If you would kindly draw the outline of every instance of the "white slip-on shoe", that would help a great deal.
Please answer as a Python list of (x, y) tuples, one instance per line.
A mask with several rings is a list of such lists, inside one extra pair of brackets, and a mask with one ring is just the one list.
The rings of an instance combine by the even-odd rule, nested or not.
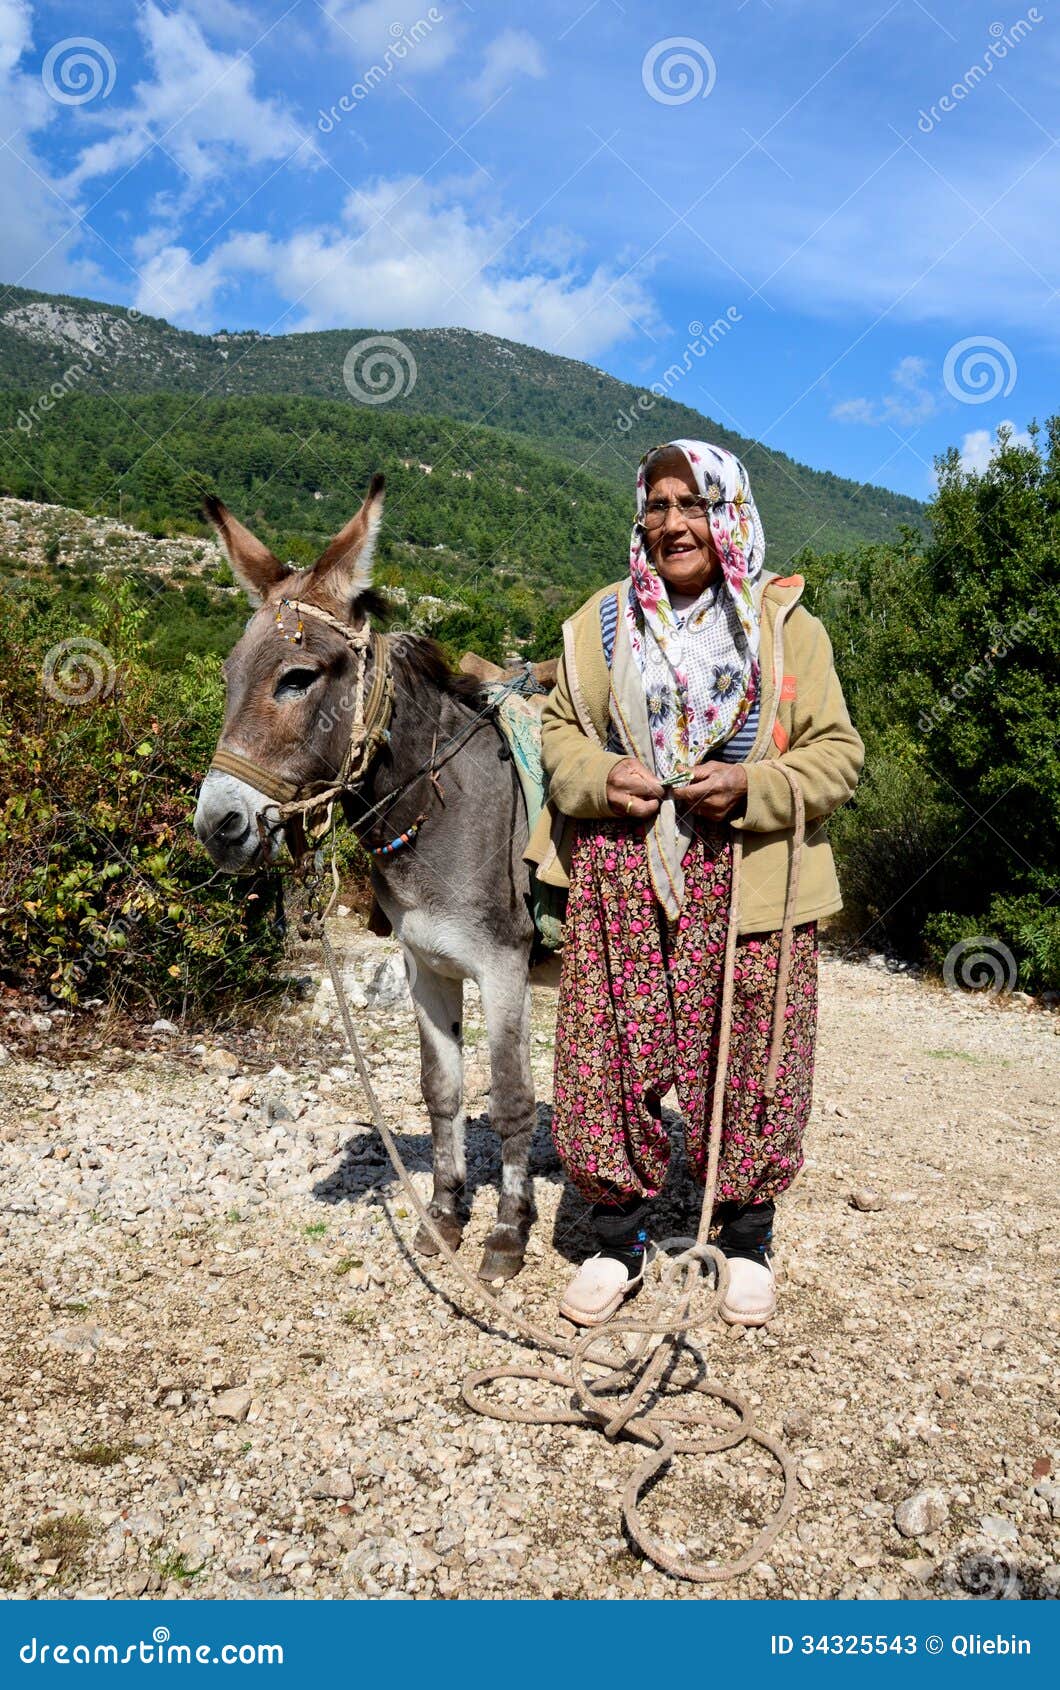
[(719, 1307), (721, 1318), (728, 1323), (749, 1326), (763, 1326), (770, 1320), (776, 1309), (776, 1279), (770, 1259), (767, 1255), (761, 1263), (742, 1257), (728, 1258), (729, 1284)]
[(594, 1326), (604, 1323), (612, 1317), (626, 1297), (640, 1285), (644, 1272), (643, 1257), (640, 1271), (632, 1277), (623, 1263), (615, 1258), (598, 1254), (587, 1259), (569, 1283), (559, 1303), (559, 1313), (579, 1326)]

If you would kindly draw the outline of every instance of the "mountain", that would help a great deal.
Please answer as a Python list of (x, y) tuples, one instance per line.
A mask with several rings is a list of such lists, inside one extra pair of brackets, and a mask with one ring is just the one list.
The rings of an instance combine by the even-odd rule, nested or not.
[[(900, 525), (923, 526), (923, 506), (908, 497), (809, 468), (740, 436), (669, 397), (656, 397), (587, 365), (482, 333), (459, 329), (402, 330), (385, 337), (365, 328), (269, 336), (252, 331), (195, 334), (118, 306), (9, 286), (0, 290), (0, 390), (20, 398), (12, 421), (27, 440), (64, 430), (70, 395), (120, 397), (155, 394), (193, 395), (201, 402), (277, 398), (330, 402), (329, 418), (340, 408), (354, 418), (386, 418), (397, 427), (379, 433), (401, 458), (421, 451), (413, 436), (426, 426), (438, 437), (445, 420), (470, 428), (488, 466), (495, 450), (511, 462), (522, 445), (535, 465), (551, 461), (553, 478), (566, 483), (574, 465), (580, 488), (592, 482), (628, 528), (635, 466), (644, 449), (660, 440), (682, 436), (710, 438), (738, 453), (748, 466), (769, 541), (771, 566), (782, 567), (806, 544), (823, 551), (894, 538)], [(382, 404), (353, 397), (343, 374), (371, 400), (387, 390), (386, 349), (374, 365), (347, 358), (359, 343), (381, 338), (390, 343), (395, 393)], [(203, 467), (194, 431), (217, 412), (195, 405), (181, 434), (189, 472)], [(619, 572), (626, 547), (622, 543), (605, 573)], [(665, 373), (670, 385), (679, 388), (680, 370)], [(53, 390), (60, 396), (46, 412), (41, 406)], [(452, 436), (467, 445), (471, 437), (456, 429)]]

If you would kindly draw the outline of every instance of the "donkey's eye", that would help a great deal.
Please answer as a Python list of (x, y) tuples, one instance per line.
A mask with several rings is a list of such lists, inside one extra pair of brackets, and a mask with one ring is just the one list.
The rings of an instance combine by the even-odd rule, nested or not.
[(286, 698), (295, 698), (304, 696), (319, 677), (321, 671), (305, 668), (293, 668), (286, 671), (277, 681), (273, 694), (277, 699)]

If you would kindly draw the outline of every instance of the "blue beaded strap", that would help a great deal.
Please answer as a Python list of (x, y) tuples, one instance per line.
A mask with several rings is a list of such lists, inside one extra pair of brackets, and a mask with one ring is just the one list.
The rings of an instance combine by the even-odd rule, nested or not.
[(385, 856), (391, 854), (412, 843), (426, 818), (426, 813), (421, 813), (409, 828), (388, 843), (375, 847), (368, 847), (369, 854), (376, 856)]

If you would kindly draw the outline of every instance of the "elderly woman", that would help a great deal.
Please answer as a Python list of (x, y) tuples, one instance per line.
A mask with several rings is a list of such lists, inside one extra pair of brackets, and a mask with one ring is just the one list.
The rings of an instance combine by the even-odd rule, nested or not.
[[(648, 453), (640, 466), (628, 578), (596, 594), (566, 625), (558, 684), (544, 711), (543, 758), (551, 800), (527, 851), (543, 884), (570, 887), (556, 1039), (553, 1132), (565, 1173), (590, 1204), (599, 1248), (569, 1283), (559, 1308), (573, 1322), (593, 1326), (609, 1319), (644, 1275), (650, 1201), (664, 1185), (670, 1153), (660, 1102), (673, 1085), (685, 1120), (687, 1161), (700, 1182), (705, 1178), (707, 1126), (718, 1056), (721, 981), (730, 913), (733, 829), (743, 833), (731, 1036), (714, 1222), (731, 1274), (721, 1313), (732, 1324), (763, 1325), (776, 1309), (770, 1249), (776, 1200), (798, 1173), (811, 1098), (816, 1026), (817, 921), (842, 906), (824, 819), (852, 795), (864, 752), (848, 715), (824, 627), (800, 603), (803, 579), (765, 571), (763, 529), (743, 465), (726, 449), (682, 439)], [(797, 801), (781, 762), (798, 778), (807, 817), (774, 1086), (764, 1088)]]

